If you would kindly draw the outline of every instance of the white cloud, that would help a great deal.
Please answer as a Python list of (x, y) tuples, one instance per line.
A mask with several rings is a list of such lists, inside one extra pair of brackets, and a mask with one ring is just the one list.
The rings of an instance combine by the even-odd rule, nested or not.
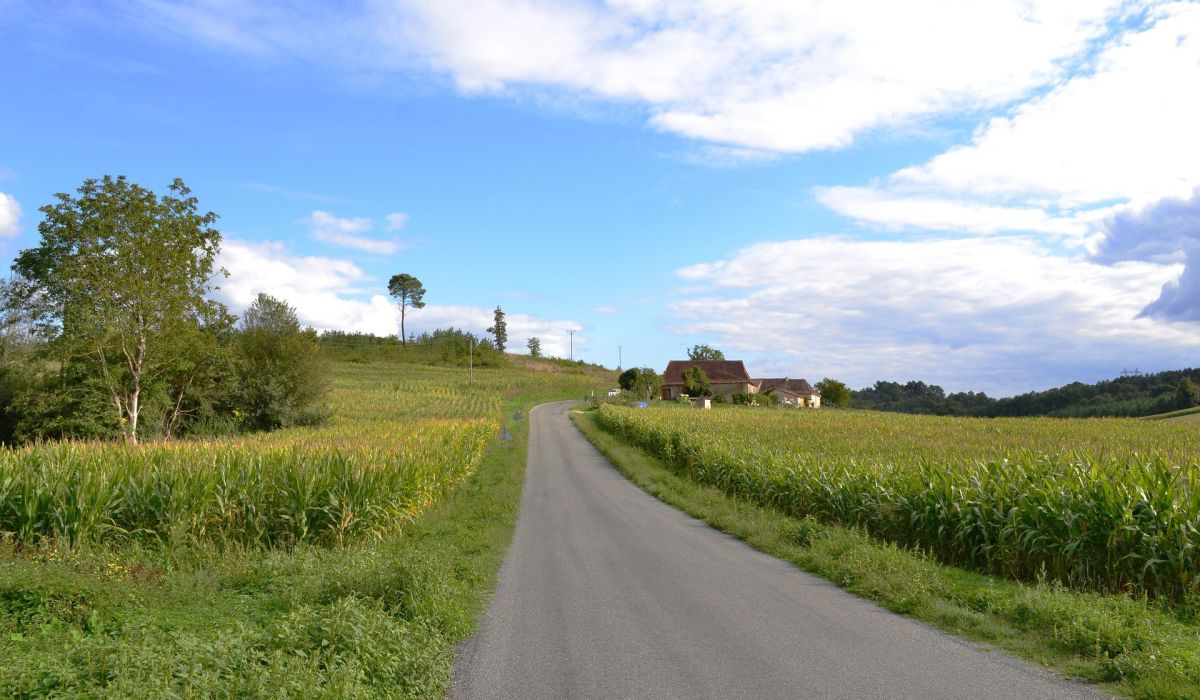
[(294, 57), (370, 75), (429, 68), (451, 77), (464, 92), (556, 91), (643, 106), (653, 127), (688, 137), (753, 150), (796, 152), (843, 147), (863, 132), (936, 115), (1001, 106), (1061, 78), (1089, 43), (1104, 35), (1122, 4), (1119, 0), (1076, 2), (1002, 0), (986, 3), (958, 3), (941, 0), (845, 0), (839, 3), (615, 0), (604, 3), (553, 3), (536, 0), (414, 0), (368, 3), (355, 14), (203, 0), (170, 3), (142, 0), (140, 13), (130, 18), (155, 31), (166, 29), (228, 49), (255, 55)]
[(592, 309), (593, 313), (610, 314), (615, 314), (620, 310), (616, 307), (612, 306), (597, 306)]
[(926, 195), (905, 195), (895, 192), (866, 187), (821, 187), (814, 191), (820, 202), (837, 212), (866, 224), (892, 231), (916, 228), (930, 230), (989, 234), (1005, 231), (1018, 231), (1082, 235), (1088, 231), (1087, 223), (1076, 217), (1053, 216), (1041, 208), (1030, 206), (1004, 206), (969, 200), (955, 200)]
[(407, 214), (400, 212), (394, 212), (386, 215), (385, 219), (387, 223), (386, 228), (387, 231), (397, 231), (403, 229), (406, 225), (409, 218)]
[[(259, 243), (225, 239), (218, 261), (230, 274), (228, 278), (219, 280), (216, 296), (236, 312), (241, 312), (261, 291), (282, 299), (296, 308), (300, 322), (318, 329), (368, 333), (386, 336), (399, 334), (400, 311), (385, 294), (363, 295), (361, 287), (382, 288), (360, 268), (349, 261), (326, 257), (293, 255), (284, 244), (275, 242)], [(406, 331), (416, 333), (454, 326), (481, 335), (493, 323), (493, 311), (487, 308), (464, 305), (427, 304), (423, 309), (409, 309), (406, 314)], [(566, 356), (568, 351), (567, 329), (583, 330), (581, 324), (567, 320), (545, 320), (530, 314), (508, 313), (509, 351), (523, 352), (529, 336), (540, 337), (544, 354)], [(575, 341), (577, 351), (587, 339), (577, 333)]]
[(1194, 328), (1138, 316), (1158, 296), (1163, 284), (1178, 277), (1182, 266), (1172, 262), (1124, 262), (1108, 265), (1050, 254), (1032, 239), (1005, 237), (895, 241), (857, 241), (832, 236), (749, 246), (726, 260), (685, 267), (678, 274), (690, 282), (703, 282), (709, 292), (671, 304), (679, 323), (674, 331), (712, 338), (717, 345), (755, 360), (755, 371), (781, 371), (792, 376), (838, 377), (860, 387), (879, 379), (925, 379), (955, 390), (974, 389), (1003, 394), (1059, 384), (1064, 376), (1088, 380), (1113, 376), (1124, 366), (1175, 368), (1188, 364), (1200, 347)]
[(372, 219), (366, 217), (340, 218), (319, 210), (313, 212), (308, 221), (311, 227), (310, 234), (312, 238), (343, 247), (362, 250), (367, 252), (387, 255), (395, 253), (404, 246), (399, 242), (394, 240), (381, 240), (359, 235), (370, 231), (373, 227)]
[(0, 192), (0, 236), (16, 236), (21, 232), (20, 221), (22, 214), (22, 210), (16, 199), (11, 195)]
[(1103, 47), (1094, 58), (1093, 69), (1061, 82), (1046, 94), (1018, 106), (1011, 115), (992, 119), (980, 127), (969, 144), (953, 148), (922, 164), (904, 168), (870, 187), (817, 189), (818, 198), (836, 211), (861, 221), (885, 227), (987, 232), (1010, 230), (1080, 235), (1128, 202), (1139, 206), (1163, 198), (1188, 196), (1200, 183), (1200, 88), (1200, 4), (1174, 2), (1154, 9), (1154, 19), (1146, 28), (1121, 34)]
[(971, 144), (942, 153), (924, 165), (901, 170), (893, 177), (900, 183), (1000, 197), (1047, 197), (1060, 206), (1090, 205), (1112, 199), (1155, 199), (1169, 195), (1186, 195), (1200, 183), (1200, 128), (1200, 53), (1200, 4), (1177, 3), (1158, 9), (1159, 19), (1148, 29), (1123, 34), (1097, 56), (1094, 72), (1070, 79), (1046, 95), (1020, 106), (1011, 117), (995, 118), (981, 128)]

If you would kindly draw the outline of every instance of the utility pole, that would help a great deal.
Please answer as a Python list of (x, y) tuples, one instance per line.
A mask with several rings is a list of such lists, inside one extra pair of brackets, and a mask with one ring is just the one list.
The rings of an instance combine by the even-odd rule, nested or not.
[(618, 344), (619, 357), (618, 368), (617, 366), (618, 371), (623, 370), (623, 346)]
[(469, 362), (470, 380), (473, 385), (473, 349), (475, 342), (475, 338), (471, 333), (469, 344)]
[(574, 335), (577, 331), (574, 329), (568, 329), (567, 331), (570, 336), (570, 357), (569, 359), (573, 361), (573, 339)]

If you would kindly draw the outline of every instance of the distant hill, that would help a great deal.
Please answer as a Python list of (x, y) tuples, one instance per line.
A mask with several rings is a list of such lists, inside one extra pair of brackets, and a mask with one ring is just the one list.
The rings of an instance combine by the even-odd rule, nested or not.
[(1200, 369), (1188, 369), (1120, 377), (1091, 384), (1076, 382), (1061, 387), (1000, 399), (992, 398), (981, 392), (946, 393), (940, 386), (914, 381), (904, 383), (881, 381), (871, 387), (852, 392), (851, 407), (876, 410), (924, 414), (997, 417), (1004, 416), (1054, 416), (1059, 417), (1148, 416), (1200, 405)]

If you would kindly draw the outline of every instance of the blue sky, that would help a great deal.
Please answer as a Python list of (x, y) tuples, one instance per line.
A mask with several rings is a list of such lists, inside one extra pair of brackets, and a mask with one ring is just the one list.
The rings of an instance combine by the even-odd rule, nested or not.
[(535, 334), (552, 354), (567, 355), (567, 328), (576, 329), (575, 356), (604, 363), (661, 367), (701, 341), (746, 360), (753, 374), (842, 378), (858, 388), (879, 379), (917, 379), (999, 395), (1114, 376), (1127, 366), (1153, 370), (1193, 366), (1200, 346), (1200, 136), (1200, 7), (1195, 3), (925, 3), (762, 3), (622, 1), (576, 3), (464, 0), (291, 5), (207, 0), (52, 4), (0, 0), (0, 257), (37, 244), (38, 208), (89, 177), (118, 173), (155, 190), (179, 176), (220, 220), (228, 278), (218, 295), (237, 312), (260, 290), (287, 298), (313, 326), (394, 334), (399, 316), (384, 294), (388, 276), (403, 271), (423, 279), (428, 307), (408, 317), (409, 331), (452, 325), (483, 331), (496, 304), (507, 310), (515, 349)]

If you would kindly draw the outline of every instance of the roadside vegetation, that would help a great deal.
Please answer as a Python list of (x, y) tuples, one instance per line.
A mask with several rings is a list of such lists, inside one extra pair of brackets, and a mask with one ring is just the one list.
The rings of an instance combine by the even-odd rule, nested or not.
[[(125, 446), (89, 443), (39, 445), (0, 453), (0, 681), (0, 696), (18, 698), (98, 696), (133, 697), (438, 697), (448, 684), (454, 645), (469, 633), (504, 554), (519, 505), (528, 408), (545, 400), (583, 396), (613, 380), (593, 373), (481, 369), (475, 373), (395, 363), (334, 363), (329, 423), (232, 438)], [(512, 439), (497, 439), (503, 425)]]
[(717, 410), (708, 412), (666, 407), (646, 411), (611, 405), (602, 407), (596, 419), (604, 429), (667, 460), (695, 480), (789, 514), (863, 528), (875, 537), (927, 552), (944, 562), (1020, 580), (1050, 579), (1071, 587), (1146, 596), (1195, 607), (1200, 590), (1200, 494), (1192, 487), (1200, 477), (1200, 435), (1187, 425), (1113, 419), (1080, 421), (1045, 419), (956, 419), (863, 412)]
[[(1081, 455), (1090, 450), (1097, 475), (1124, 453), (1121, 444), (1150, 449), (1159, 441), (1166, 450), (1159, 457), (1179, 459), (1194, 475), (1194, 437), (1135, 432), (1152, 425), (1130, 421), (1014, 421), (948, 420), (865, 413), (769, 412), (734, 407), (705, 412), (667, 406), (641, 410), (606, 405), (573, 416), (581, 430), (626, 476), (653, 495), (769, 554), (773, 554), (899, 613), (916, 617), (947, 631), (996, 646), (1066, 674), (1102, 682), (1108, 691), (1137, 698), (1200, 698), (1200, 628), (1194, 591), (1171, 594), (1172, 585), (1152, 598), (1144, 581), (1127, 592), (1107, 593), (1070, 588), (1036, 566), (1016, 581), (942, 563), (942, 551), (896, 538), (885, 542), (873, 528), (903, 507), (884, 489), (895, 470), (909, 470), (932, 476), (935, 466), (960, 474), (965, 465), (985, 466), (989, 454), (1021, 465), (1021, 451), (1063, 445)], [(977, 490), (1000, 472), (979, 471), (947, 492), (945, 479), (930, 481), (929, 514), (941, 519), (963, 546), (985, 531), (967, 528), (969, 521), (982, 525), (999, 499), (981, 503)], [(1023, 530), (1024, 537), (1050, 547), (1068, 526), (1088, 517), (1069, 482), (1045, 481), (1052, 474), (1042, 471), (1040, 481), (1008, 482), (1010, 495), (1031, 494), (1025, 505), (1039, 507), (1043, 531)], [(809, 501), (786, 501), (802, 481), (821, 483), (828, 494)], [(1148, 527), (1149, 508), (1162, 504), (1148, 495), (1126, 528)], [(1071, 582), (1105, 588), (1108, 574)], [(950, 492), (958, 497), (940, 516), (938, 499)], [(1186, 542), (1176, 542), (1177, 554), (1196, 556)], [(928, 525), (919, 513), (914, 529), (925, 533)], [(744, 420), (770, 423), (757, 432)], [(922, 463), (919, 448), (926, 448), (932, 459)], [(797, 453), (812, 453), (810, 461), (797, 460)], [(1178, 521), (1180, 535), (1188, 531), (1188, 522)], [(794, 458), (780, 471), (787, 454)]]

